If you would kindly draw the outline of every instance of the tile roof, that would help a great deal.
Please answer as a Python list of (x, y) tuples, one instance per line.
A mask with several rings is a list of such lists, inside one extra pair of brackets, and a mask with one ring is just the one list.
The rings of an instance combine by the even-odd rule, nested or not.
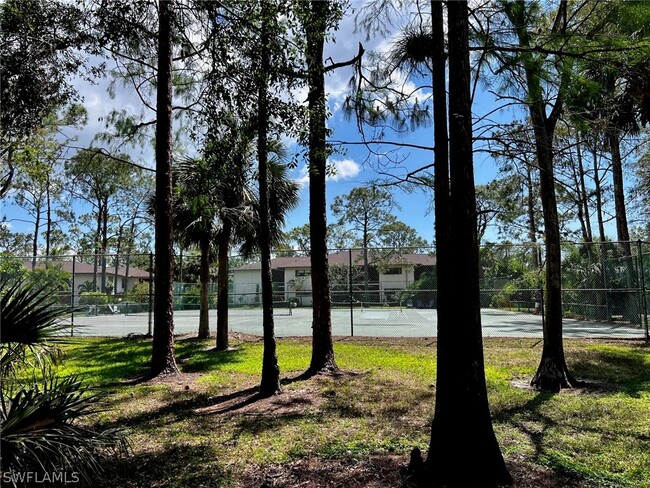
[[(75, 274), (93, 274), (94, 270), (94, 265), (76, 261), (74, 264), (74, 270)], [(148, 271), (137, 268), (130, 267), (128, 277), (132, 278), (149, 279), (150, 275)], [(49, 264), (60, 267), (64, 272), (73, 273), (73, 261), (48, 261)], [(126, 267), (119, 267), (118, 269), (117, 276), (126, 277)], [(30, 271), (32, 267), (32, 261), (24, 261), (22, 265)], [(115, 267), (107, 266), (107, 274), (114, 275), (115, 273)], [(38, 258), (36, 266), (38, 268), (44, 268), (44, 261)], [(101, 265), (98, 268), (98, 273), (101, 273)]]

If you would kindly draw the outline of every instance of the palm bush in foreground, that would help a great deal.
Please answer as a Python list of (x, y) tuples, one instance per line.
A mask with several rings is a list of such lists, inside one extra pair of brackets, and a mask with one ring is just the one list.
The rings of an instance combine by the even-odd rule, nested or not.
[(0, 285), (0, 378), (2, 382), (0, 397), (1, 468), (4, 474), (3, 480), (11, 479), (16, 486), (27, 472), (42, 479), (66, 472), (75, 477), (88, 481), (101, 470), (100, 461), (105, 454), (123, 452), (129, 447), (124, 431), (116, 429), (98, 432), (83, 426), (80, 421), (95, 412), (101, 394), (83, 385), (79, 377), (57, 378), (50, 367), (60, 356), (57, 344), (62, 326), (60, 320), (71, 311), (66, 308), (55, 308), (56, 296), (44, 287), (34, 288), (24, 281), (10, 283), (4, 280)]

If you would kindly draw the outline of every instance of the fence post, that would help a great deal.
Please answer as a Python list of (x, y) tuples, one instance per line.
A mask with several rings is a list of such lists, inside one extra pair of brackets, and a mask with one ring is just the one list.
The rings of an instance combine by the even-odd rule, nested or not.
[(153, 333), (152, 332), (152, 317), (153, 307), (152, 303), (153, 299), (153, 269), (154, 257), (153, 253), (150, 253), (149, 258), (149, 265), (150, 269), (149, 274), (149, 298), (148, 329), (148, 336), (152, 337)]
[(607, 263), (607, 250), (603, 241), (601, 241), (600, 249), (600, 253), (602, 270), (603, 290), (604, 294), (606, 311), (606, 321), (612, 321), (612, 311), (610, 307), (609, 298), (609, 286), (606, 267)]
[(638, 249), (639, 263), (639, 271), (640, 287), (642, 302), (642, 307), (644, 318), (643, 322), (645, 327), (645, 338), (646, 342), (650, 342), (649, 328), (648, 319), (648, 306), (646, 297), (647, 291), (645, 284), (645, 272), (643, 262), (642, 244), (640, 238), (637, 242)]
[(349, 259), (349, 268), (348, 272), (349, 290), (350, 312), (350, 321), (351, 337), (355, 336), (354, 335), (354, 314), (353, 310), (354, 304), (354, 300), (352, 288), (352, 249), (348, 249)]
[(75, 295), (75, 289), (76, 259), (76, 255), (72, 255), (72, 275), (71, 298), (71, 329), (70, 334), (72, 338), (74, 335), (74, 315), (75, 305), (74, 301)]

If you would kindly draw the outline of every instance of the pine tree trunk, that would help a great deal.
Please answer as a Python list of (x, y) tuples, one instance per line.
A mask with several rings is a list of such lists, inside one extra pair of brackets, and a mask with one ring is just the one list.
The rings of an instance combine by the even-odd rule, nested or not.
[[(626, 284), (628, 288), (635, 288), (635, 268), (633, 263), (626, 209), (625, 202), (623, 171), (623, 165), (620, 150), (620, 131), (612, 128), (608, 136), (608, 143), (612, 159), (612, 171), (617, 237), (622, 254), (626, 258), (625, 262), (626, 274)], [(633, 324), (640, 324), (640, 308), (635, 296), (631, 293), (626, 293), (624, 301), (623, 318)]]
[(46, 220), (45, 243), (45, 255), (48, 256), (50, 255), (51, 244), (52, 224), (52, 207), (51, 203), (50, 178), (48, 173), (46, 181)]
[(101, 286), (100, 291), (106, 294), (107, 290), (106, 286), (107, 280), (107, 259), (106, 255), (108, 251), (108, 201), (106, 201), (103, 210), (103, 216), (101, 250), (102, 254), (101, 261)]
[[(438, 345), (435, 416), (432, 423), (430, 444), (427, 459), (419, 474), (415, 471), (415, 477), (419, 487), (445, 486), (450, 487), (494, 487), (512, 483), (492, 427), (488, 402), (483, 361), (480, 307), (477, 219), (473, 173), (469, 54), (468, 43), (468, 2), (456, 1), (448, 3), (448, 31), (453, 43), (449, 43), (449, 171), (451, 195), (444, 194), (446, 171), (438, 172), (446, 162), (440, 159), (445, 154), (442, 127), (436, 134), (436, 189), (443, 193), (436, 192), (436, 234), (437, 252), (443, 251), (442, 257), (448, 260), (438, 272), (442, 282), (438, 281), (438, 290), (443, 292), (443, 297), (462, 297), (466, 305), (457, 310), (453, 321), (444, 300), (438, 300)], [(434, 35), (442, 36), (442, 10), (433, 2)], [(434, 74), (434, 85), (442, 83), (439, 64)], [(418, 452), (413, 452), (411, 467), (417, 467)], [(439, 58), (434, 55), (434, 66), (438, 65)], [(438, 267), (442, 264), (438, 253)]]
[(172, 135), (171, 131), (172, 115), (172, 18), (173, 0), (162, 0), (159, 5), (158, 62), (157, 87), (157, 117), (155, 151), (156, 163), (156, 203), (155, 226), (155, 270), (154, 323), (152, 357), (150, 376), (178, 373), (174, 350), (173, 298), (173, 260), (172, 238), (173, 232), (172, 209)]
[(231, 220), (225, 219), (223, 225), (219, 242), (218, 257), (218, 270), (217, 281), (218, 285), (217, 308), (217, 321), (216, 344), (216, 349), (220, 351), (227, 350), (229, 346), (228, 329), (229, 329), (228, 318), (228, 255), (231, 230)]
[(37, 211), (35, 214), (35, 219), (33, 235), (32, 250), (32, 271), (34, 271), (36, 267), (37, 262), (38, 244), (39, 233), (40, 223), (40, 212)]
[(544, 344), (540, 364), (530, 384), (538, 389), (549, 392), (558, 392), (563, 388), (580, 385), (569, 373), (565, 360), (563, 348), (563, 331), (561, 273), (561, 246), (554, 177), (552, 137), (546, 127), (546, 122), (543, 113), (543, 103), (531, 105), (531, 114), (536, 134), (537, 157), (540, 170), (540, 183), (546, 244), (546, 274), (545, 305), (543, 335)]
[[(564, 359), (562, 332), (561, 261), (561, 250), (559, 224), (554, 176), (553, 145), (554, 133), (563, 103), (561, 94), (557, 96), (550, 114), (547, 116), (547, 104), (541, 82), (543, 77), (541, 65), (530, 53), (525, 53), (521, 59), (526, 76), (527, 102), (534, 134), (537, 160), (540, 174), (540, 189), (544, 227), (546, 255), (546, 283), (544, 323), (543, 331), (544, 345), (539, 367), (531, 382), (533, 386), (541, 390), (555, 392), (566, 386), (574, 386), (578, 383), (570, 375)], [(520, 8), (509, 10), (510, 20), (517, 34), (520, 46), (524, 48), (530, 47), (531, 41), (528, 29), (527, 4), (520, 2)]]
[(307, 30), (307, 53), (309, 92), (308, 98), (309, 114), (309, 168), (310, 182), (309, 189), (310, 207), (309, 212), (311, 251), (311, 273), (313, 318), (312, 355), (308, 374), (316, 374), (324, 370), (334, 371), (338, 369), (335, 362), (332, 335), (330, 286), (328, 270), (328, 252), (326, 238), (327, 227), (326, 212), (326, 163), (327, 159), (325, 82), (323, 68), (323, 49), (329, 5), (325, 0), (310, 0), (310, 23)]

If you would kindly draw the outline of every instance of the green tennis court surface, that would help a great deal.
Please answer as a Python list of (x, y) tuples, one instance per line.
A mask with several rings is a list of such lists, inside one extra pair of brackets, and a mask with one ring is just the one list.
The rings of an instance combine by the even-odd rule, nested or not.
[[(332, 333), (337, 336), (421, 337), (437, 336), (437, 317), (435, 309), (396, 308), (354, 308), (354, 310), (339, 308), (332, 309)], [(149, 330), (149, 313), (119, 314), (90, 316), (78, 315), (74, 317), (74, 335), (110, 336), (119, 337), (129, 334), (146, 334)], [(521, 312), (512, 312), (493, 309), (482, 309), (482, 327), (484, 337), (542, 337), (542, 316)], [(645, 328), (620, 324), (564, 319), (564, 336), (573, 337), (644, 338)], [(311, 308), (296, 308), (292, 310), (285, 306), (274, 309), (275, 336), (311, 336), (312, 312)], [(230, 331), (262, 336), (262, 309), (236, 309), (229, 310)], [(181, 310), (174, 313), (175, 333), (180, 334), (198, 332), (199, 310)], [(216, 310), (210, 310), (210, 327), (213, 332), (216, 325)]]

